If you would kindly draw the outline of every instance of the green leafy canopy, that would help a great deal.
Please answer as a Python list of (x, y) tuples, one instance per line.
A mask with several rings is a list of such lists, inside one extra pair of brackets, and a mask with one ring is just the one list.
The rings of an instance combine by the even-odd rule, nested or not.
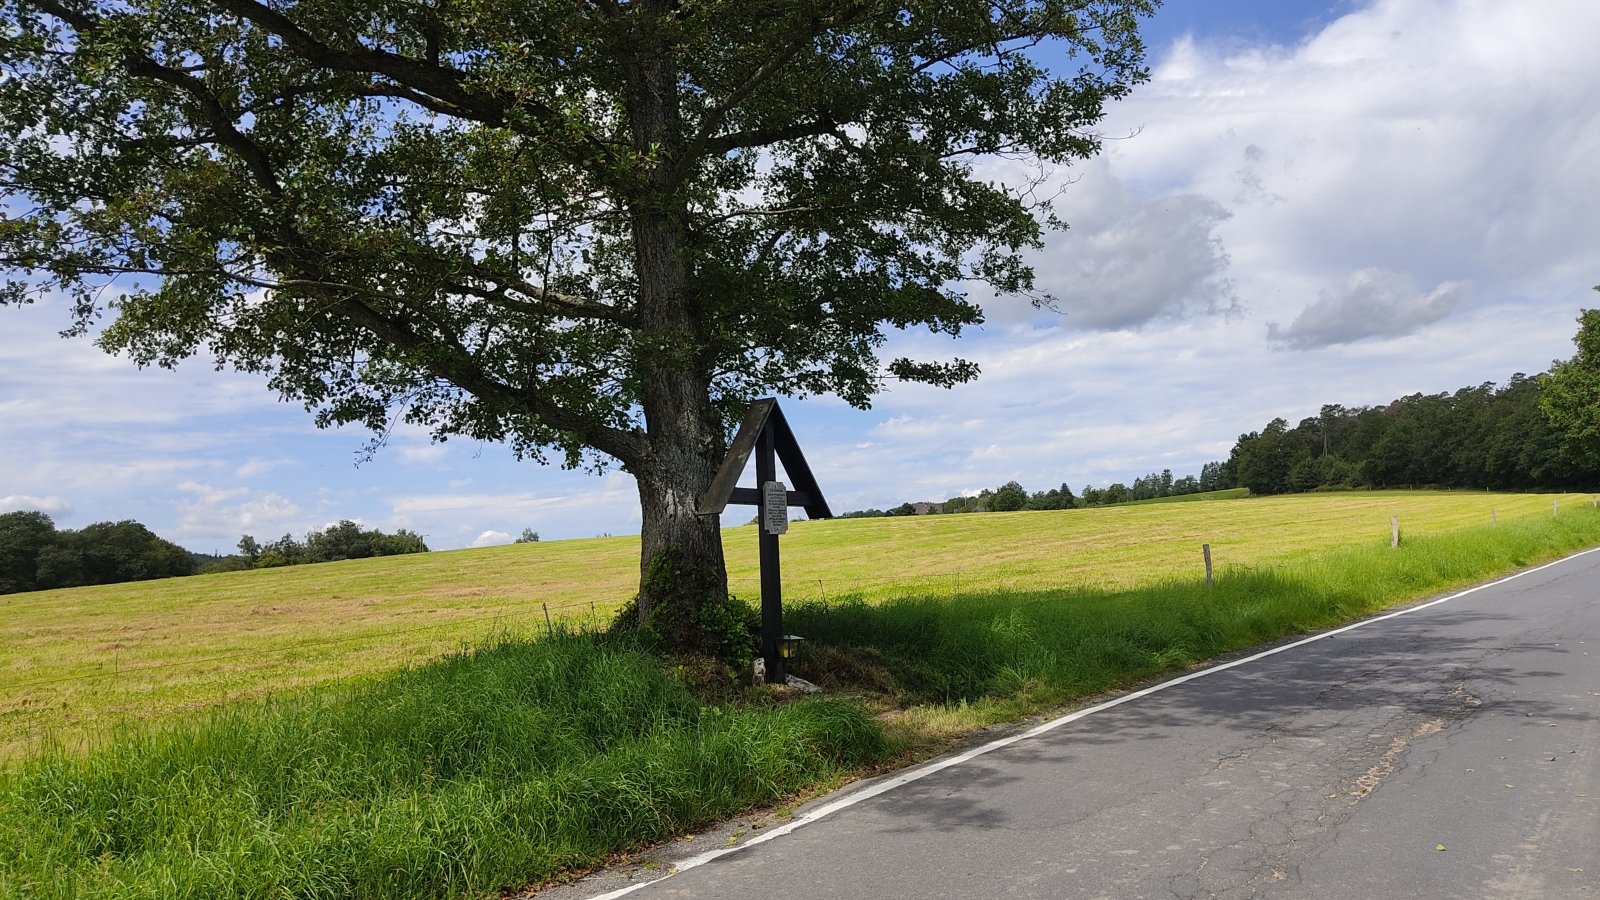
[(1539, 405), (1551, 423), (1562, 434), (1563, 448), (1571, 458), (1585, 466), (1600, 467), (1600, 309), (1582, 309), (1578, 318), (1579, 328), (1573, 339), (1577, 351), (1571, 359), (1554, 362), (1544, 381)]
[(572, 466), (615, 457), (631, 468), (648, 455), (655, 428), (644, 385), (659, 371), (699, 372), (705, 397), (727, 422), (755, 395), (831, 393), (864, 408), (888, 377), (950, 386), (976, 376), (970, 361), (879, 360), (887, 329), (922, 327), (954, 336), (982, 319), (966, 289), (975, 282), (1041, 302), (1021, 255), (1055, 219), (1029, 186), (981, 180), (973, 160), (999, 156), (1062, 165), (1097, 152), (1103, 107), (1146, 77), (1136, 25), (1157, 0), (934, 0), (894, 4), (860, 0), (303, 0), (0, 0), (0, 263), (11, 271), (6, 303), (61, 291), (73, 297), (80, 329), (111, 307), (115, 314), (99, 342), (145, 365), (209, 353), (220, 365), (269, 375), (272, 388), (316, 411), (319, 424), (362, 422), (381, 434), (400, 419), (448, 436), (506, 441), (534, 458), (554, 448)]

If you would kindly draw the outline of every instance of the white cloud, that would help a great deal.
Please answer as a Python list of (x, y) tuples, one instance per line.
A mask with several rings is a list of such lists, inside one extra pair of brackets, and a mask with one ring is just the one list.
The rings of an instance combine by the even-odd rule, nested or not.
[(62, 517), (72, 515), (72, 506), (68, 501), (58, 496), (38, 497), (26, 495), (14, 494), (0, 497), (0, 512), (28, 510), (47, 513), (53, 517)]
[(1239, 298), (1259, 322), (1293, 320), (1321, 290), (1344, 281), (1351, 272), (1374, 269), (1403, 274), (1422, 286), (1470, 280), (1477, 290), (1459, 303), (1548, 302), (1594, 280), (1588, 236), (1600, 225), (1600, 179), (1593, 178), (1591, 161), (1600, 154), (1600, 118), (1594, 117), (1592, 85), (1600, 82), (1600, 61), (1583, 38), (1600, 28), (1600, 4), (1579, 0), (1510, 5), (1473, 0), (1383, 0), (1337, 20), (1299, 46), (1237, 49), (1182, 42), (1156, 64), (1152, 82), (1113, 109), (1107, 132), (1141, 129), (1136, 138), (1108, 143), (1106, 160), (1113, 174), (1147, 198), (1189, 191), (1224, 206), (1230, 217), (1217, 225)]
[(185, 481), (176, 485), (177, 490), (195, 494), (198, 503), (209, 506), (216, 506), (235, 497), (248, 493), (248, 488), (219, 489), (212, 486), (191, 481)]
[(560, 536), (590, 536), (605, 533), (621, 533), (637, 527), (640, 517), (636, 484), (630, 475), (614, 471), (598, 479), (575, 472), (556, 470), (525, 462), (507, 464), (509, 473), (545, 485), (546, 492), (526, 491), (398, 494), (387, 498), (389, 513), (386, 520), (389, 527), (405, 527), (425, 535), (466, 534), (488, 530), (514, 534), (531, 527), (549, 538)]
[(1411, 277), (1401, 273), (1380, 269), (1366, 269), (1352, 274), (1346, 283), (1338, 288), (1321, 292), (1318, 300), (1309, 305), (1285, 328), (1274, 322), (1267, 322), (1268, 341), (1275, 346), (1292, 349), (1318, 348), (1378, 337), (1393, 337), (1411, 334), (1446, 317), (1459, 306), (1469, 293), (1470, 285), (1464, 282), (1445, 282), (1423, 294)]
[(1065, 327), (1099, 330), (1137, 328), (1163, 318), (1180, 318), (1197, 313), (1238, 313), (1239, 302), (1228, 274), (1228, 257), (1215, 231), (1231, 214), (1218, 202), (1189, 192), (1169, 193), (1142, 201), (1100, 163), (1092, 164), (1078, 182), (1068, 187), (1059, 209), (1071, 226), (1067, 231), (1051, 234), (1034, 264), (1040, 287), (1057, 298)]
[(578, 502), (583, 502), (585, 498), (560, 496), (551, 497), (528, 493), (508, 493), (504, 494), (429, 494), (402, 496), (391, 499), (391, 507), (395, 513), (409, 516), (428, 513), (471, 511), (488, 511), (499, 515), (532, 513), (559, 508)]
[(167, 485), (174, 475), (201, 473), (219, 468), (218, 461), (201, 457), (129, 457), (118, 442), (87, 444), (58, 438), (29, 445), (24, 441), (11, 442), (0, 436), (0, 463), (0, 489), (32, 494), (33, 485), (47, 485), (52, 492), (73, 494), (102, 492), (108, 488)]
[(296, 460), (285, 458), (269, 458), (252, 457), (234, 470), (234, 476), (240, 478), (247, 478), (270, 472), (276, 469), (294, 465)]
[(395, 448), (402, 461), (409, 463), (435, 463), (445, 458), (450, 451), (450, 445), (443, 443), (411, 444)]
[(486, 530), (480, 533), (469, 545), (476, 548), (509, 544), (514, 540), (512, 535), (500, 531)]
[(228, 415), (275, 406), (274, 397), (260, 376), (214, 371), (209, 359), (197, 359), (172, 371), (158, 368), (138, 369), (129, 360), (112, 356), (95, 347), (89, 338), (62, 339), (58, 332), (69, 324), (70, 314), (64, 301), (48, 300), (30, 306), (2, 309), (6, 339), (0, 342), (0, 415), (11, 428), (104, 428), (109, 425), (179, 427), (206, 415)]
[(210, 540), (214, 542), (224, 535), (255, 534), (259, 537), (274, 537), (281, 534), (299, 534), (308, 529), (301, 505), (279, 493), (254, 491), (247, 488), (219, 488), (195, 482), (183, 482), (176, 486), (179, 491), (194, 495), (189, 499), (176, 500), (178, 519), (174, 532), (178, 541)]
[[(1575, 310), (1553, 306), (1536, 309), (1506, 304), (1461, 311), (1431, 326), (1426, 333), (1285, 354), (1258, 340), (1245, 340), (1241, 324), (1217, 318), (1197, 319), (1176, 327), (1084, 337), (1046, 323), (997, 330), (961, 350), (984, 368), (981, 379), (950, 391), (920, 386), (898, 386), (856, 427), (836, 441), (821, 442), (805, 424), (808, 410), (789, 412), (807, 456), (835, 512), (915, 500), (936, 500), (1015, 479), (1031, 490), (1122, 481), (1170, 467), (1177, 475), (1197, 474), (1201, 463), (1225, 458), (1239, 434), (1258, 429), (1276, 415), (1293, 421), (1315, 413), (1322, 403), (1380, 404), (1413, 392), (1435, 393), (1490, 380), (1504, 382), (1514, 371), (1537, 372), (1568, 344)], [(897, 340), (893, 351), (927, 356), (940, 346), (936, 338), (918, 335)], [(854, 439), (870, 427), (870, 442)]]

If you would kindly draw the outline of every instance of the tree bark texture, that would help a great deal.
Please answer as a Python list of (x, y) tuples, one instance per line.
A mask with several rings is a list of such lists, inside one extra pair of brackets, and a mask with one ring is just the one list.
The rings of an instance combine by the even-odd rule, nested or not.
[(676, 65), (666, 44), (653, 38), (646, 24), (629, 75), (629, 109), (635, 152), (651, 161), (629, 203), (639, 296), (641, 397), (649, 443), (644, 460), (635, 467), (641, 506), (641, 586), (637, 604), (642, 628), (663, 615), (659, 636), (686, 649), (702, 649), (707, 614), (715, 618), (728, 601), (719, 516), (698, 516), (696, 504), (717, 470), (725, 444), (720, 417), (710, 403), (710, 364), (704, 352), (702, 312), (690, 285), (686, 201), (673, 173), (684, 146)]

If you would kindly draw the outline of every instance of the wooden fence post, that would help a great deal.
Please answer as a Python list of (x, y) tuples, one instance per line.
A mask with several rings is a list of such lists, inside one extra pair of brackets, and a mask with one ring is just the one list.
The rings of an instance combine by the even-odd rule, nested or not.
[(1202, 545), (1203, 554), (1205, 569), (1205, 583), (1208, 588), (1213, 587), (1213, 565), (1211, 556), (1210, 545), (1207, 543)]

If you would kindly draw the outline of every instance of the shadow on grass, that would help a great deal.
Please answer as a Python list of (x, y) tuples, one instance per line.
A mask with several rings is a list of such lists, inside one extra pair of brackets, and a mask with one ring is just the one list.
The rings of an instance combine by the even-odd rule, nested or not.
[[(1169, 581), (1127, 590), (1001, 591), (905, 598), (870, 604), (857, 598), (795, 604), (787, 610), (786, 627), (808, 638), (805, 654), (791, 668), (796, 675), (829, 687), (887, 694), (903, 705), (1019, 700), (1034, 707), (1067, 701), (1185, 668), (1220, 655), (1295, 635), (1323, 630), (1403, 602), (1473, 582), (1600, 541), (1600, 516), (1581, 515), (1565, 519), (1518, 523), (1414, 539), (1396, 550), (1383, 546), (1353, 549), (1272, 568), (1226, 570), (1210, 589), (1201, 581)], [(1429, 646), (1427, 635), (1418, 635), (1416, 648), (1397, 652), (1436, 655), (1456, 649)]]
[(584, 634), (558, 634), (539, 641), (510, 641), (355, 684), (220, 709), (176, 728), (119, 735), (88, 754), (46, 752), (0, 774), (0, 897), (327, 897), (411, 898), (474, 897), (523, 886), (602, 860), (609, 854), (777, 799), (885, 756), (884, 733), (860, 707), (833, 697), (780, 705), (704, 706), (653, 657), (620, 641)]

